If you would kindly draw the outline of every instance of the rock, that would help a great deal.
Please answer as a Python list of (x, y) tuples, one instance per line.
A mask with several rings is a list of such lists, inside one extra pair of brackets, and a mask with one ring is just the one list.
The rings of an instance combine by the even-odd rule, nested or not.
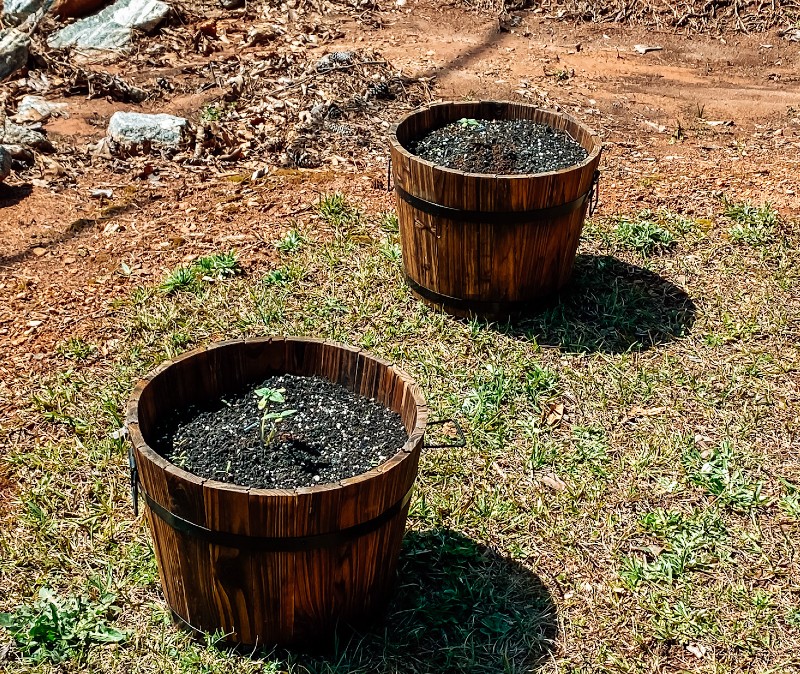
[(53, 146), (43, 133), (13, 123), (7, 119), (2, 127), (0, 127), (0, 144), (12, 146), (21, 146), (30, 148), (45, 152), (49, 152), (53, 151)]
[(27, 95), (22, 98), (19, 104), (17, 112), (12, 118), (14, 122), (44, 122), (52, 116), (62, 114), (67, 107), (67, 104), (63, 103), (50, 102), (40, 96)]
[(27, 63), (28, 55), (31, 43), (29, 36), (13, 28), (4, 31), (0, 30), (0, 81), (21, 68)]
[(124, 50), (130, 46), (134, 30), (146, 32), (155, 29), (167, 16), (171, 7), (160, 0), (118, 0), (96, 14), (77, 21), (67, 26), (48, 39), (48, 46), (55, 49), (61, 49), (72, 46), (82, 49), (105, 51)]
[(129, 151), (138, 150), (147, 150), (150, 146), (162, 149), (176, 149), (185, 144), (189, 136), (189, 123), (186, 119), (165, 114), (146, 114), (131, 112), (116, 112), (111, 118), (108, 129), (108, 135), (115, 144)]
[(30, 148), (17, 145), (6, 144), (0, 146), (6, 153), (10, 155), (12, 159), (25, 164), (32, 165), (35, 160), (34, 153)]
[(7, 25), (18, 25), (41, 9), (46, 8), (51, 4), (52, 0), (4, 0), (2, 17)]
[(237, 9), (245, 5), (245, 0), (220, 0), (220, 4), (222, 8), (229, 10)]
[(0, 148), (0, 184), (9, 176), (11, 169), (12, 157), (10, 153), (5, 150), (1, 145)]

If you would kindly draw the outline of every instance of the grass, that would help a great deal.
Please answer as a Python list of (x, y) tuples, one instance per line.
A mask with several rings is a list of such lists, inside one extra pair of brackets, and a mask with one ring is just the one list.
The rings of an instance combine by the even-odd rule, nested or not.
[[(395, 217), (354, 205), (343, 194), (325, 195), (297, 230), (314, 233), (314, 243), (283, 254), (274, 266), (249, 266), (246, 278), (225, 265), (194, 266), (189, 290), (141, 287), (112, 309), (108, 323), (120, 340), (107, 357), (72, 358), (86, 350), (79, 344), (64, 345), (58, 370), (43, 374), (13, 373), (10, 382), (25, 404), (1, 421), (0, 440), (6, 449), (0, 461), (0, 505), (0, 611), (33, 608), (37, 591), (46, 584), (59, 599), (83, 595), (91, 577), (104, 576), (121, 612), (102, 615), (107, 625), (130, 636), (118, 644), (82, 641), (56, 670), (7, 631), (0, 639), (14, 643), (3, 666), (11, 674), (63, 671), (364, 673), (381, 672), (698, 672), (711, 674), (799, 671), (800, 619), (797, 609), (800, 463), (795, 452), (800, 351), (797, 347), (800, 226), (789, 221), (763, 246), (719, 244), (730, 218), (721, 211), (700, 234), (694, 222), (660, 212), (622, 215), (628, 221), (650, 220), (673, 235), (679, 253), (643, 255), (618, 239), (617, 220), (593, 222), (582, 242), (572, 287), (551, 309), (512, 322), (454, 319), (416, 302), (403, 282)], [(213, 340), (264, 334), (308, 334), (364, 347), (410, 371), (425, 392), (433, 418), (456, 417), (467, 430), (467, 447), (424, 452), (399, 569), (398, 586), (384, 621), (343, 635), (332, 653), (324, 657), (276, 652), (244, 657), (217, 647), (214, 634), (196, 642), (170, 624), (144, 521), (133, 517), (129, 502), (124, 441), (115, 436), (133, 380), (175, 353)]]
[(734, 202), (723, 198), (723, 215), (733, 223), (728, 232), (729, 239), (736, 243), (742, 243), (756, 247), (762, 247), (774, 240), (779, 220), (778, 214), (771, 205), (767, 203), (757, 206), (749, 202)]
[(119, 613), (120, 609), (114, 605), (115, 595), (107, 590), (97, 579), (91, 579), (90, 588), (98, 596), (94, 599), (85, 594), (60, 597), (47, 587), (42, 587), (32, 605), (19, 606), (12, 613), (0, 613), (0, 626), (5, 627), (13, 638), (23, 658), (33, 662), (48, 661), (56, 663), (66, 660), (82, 660), (87, 649), (94, 644), (120, 643), (127, 639), (127, 634), (109, 624), (108, 619)]
[(240, 266), (235, 252), (231, 251), (224, 253), (216, 253), (210, 256), (201, 257), (194, 261), (191, 265), (178, 267), (171, 272), (161, 284), (160, 289), (168, 294), (182, 291), (187, 292), (196, 291), (204, 283), (218, 281), (241, 274), (242, 270)]
[(292, 253), (297, 251), (305, 242), (305, 238), (301, 235), (297, 229), (291, 229), (285, 234), (283, 238), (279, 239), (275, 244), (276, 249), (283, 253)]
[(651, 211), (642, 211), (632, 219), (624, 217), (619, 220), (615, 230), (616, 238), (621, 246), (637, 252), (644, 256), (648, 256), (660, 251), (667, 250), (675, 244), (675, 237), (669, 230), (661, 225), (653, 218)]

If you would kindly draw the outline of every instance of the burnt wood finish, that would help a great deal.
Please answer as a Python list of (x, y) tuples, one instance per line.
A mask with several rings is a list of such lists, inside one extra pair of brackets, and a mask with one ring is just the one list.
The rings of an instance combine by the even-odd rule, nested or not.
[[(316, 339), (274, 337), (223, 342), (192, 351), (161, 365), (137, 384), (128, 403), (127, 420), (142, 491), (166, 512), (207, 530), (260, 538), (290, 539), (286, 550), (226, 546), (172, 526), (150, 506), (146, 510), (164, 594), (177, 619), (206, 632), (222, 631), (231, 643), (251, 645), (281, 645), (317, 650), (333, 635), (337, 623), (360, 623), (382, 609), (390, 593), (408, 510), (407, 497), (415, 481), (427, 416), (426, 404), (419, 388), (405, 372), (358, 349)], [(399, 413), (410, 437), (398, 453), (371, 471), (336, 483), (293, 489), (253, 489), (200, 478), (176, 466), (155, 452), (149, 444), (160, 417), (167, 412), (233, 392), (272, 375), (285, 373), (324, 376)], [(320, 536), (321, 547), (297, 550), (297, 538)], [(330, 534), (349, 531), (364, 532), (343, 542)], [(379, 517), (378, 527), (369, 523)]]
[[(392, 175), (397, 195), (396, 200), (405, 273), (416, 296), (458, 315), (478, 314), (501, 315), (546, 303), (570, 278), (591, 191), (601, 152), (601, 141), (593, 131), (570, 116), (524, 104), (500, 101), (435, 103), (411, 113), (400, 122), (391, 136)], [(462, 118), (487, 119), (529, 119), (566, 132), (589, 152), (586, 161), (562, 170), (536, 174), (495, 175), (467, 173), (438, 166), (409, 152), (409, 143), (432, 130)]]

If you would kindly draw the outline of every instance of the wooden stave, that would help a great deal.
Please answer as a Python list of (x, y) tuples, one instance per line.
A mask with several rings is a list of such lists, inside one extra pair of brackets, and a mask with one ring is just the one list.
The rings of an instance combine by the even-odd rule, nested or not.
[[(218, 343), (206, 349), (198, 349), (164, 364), (137, 385), (129, 402), (127, 420), (144, 490), (169, 511), (202, 526), (228, 532), (264, 536), (302, 536), (329, 532), (366, 521), (395, 505), (415, 481), (427, 414), (424, 398), (415, 383), (403, 371), (358, 350), (331, 342), (301, 338), (260, 338)], [(200, 478), (169, 463), (147, 445), (140, 427), (140, 412), (153, 406), (146, 392), (153, 381), (177, 364), (213, 351), (211, 363), (227, 349), (241, 349), (243, 344), (270, 352), (267, 359), (273, 371), (285, 372), (290, 361), (296, 366), (308, 357), (330, 357), (318, 363), (321, 370), (327, 361), (335, 371), (337, 356), (363, 366), (349, 382), (363, 393), (373, 392), (403, 413), (410, 439), (395, 456), (367, 473), (333, 484), (287, 490), (256, 490)], [(172, 529), (146, 508), (166, 600), (180, 619), (206, 632), (220, 629), (229, 634), (229, 641), (242, 644), (271, 643), (308, 646), (323, 633), (333, 629), (338, 619), (353, 620), (380, 609), (387, 601), (409, 505), (374, 531), (339, 547), (307, 552), (265, 552), (237, 550), (204, 542)], [(249, 523), (273, 514), (278, 503), (285, 516), (280, 527), (254, 529)], [(254, 598), (274, 596), (277, 591), (279, 610), (266, 610)], [(338, 517), (305, 518), (302, 513), (326, 511), (339, 513)], [(221, 512), (237, 511), (242, 515), (232, 521), (219, 517)], [(361, 559), (374, 559), (371, 566), (357, 563)], [(294, 582), (275, 583), (276, 579), (294, 578)]]
[[(412, 195), (450, 208), (516, 211), (563, 205), (583, 195), (591, 189), (601, 152), (601, 141), (595, 132), (568, 115), (505, 101), (434, 103), (409, 114), (397, 126), (391, 137), (392, 174), (396, 185)], [(405, 272), (411, 281), (439, 296), (438, 301), (419, 295), (426, 302), (440, 306), (457, 315), (487, 312), (472, 309), (489, 304), (498, 308), (489, 314), (506, 315), (523, 307), (543, 304), (567, 283), (571, 275), (580, 234), (588, 206), (587, 202), (574, 211), (548, 219), (512, 224), (494, 224), (490, 213), (484, 222), (457, 221), (425, 213), (407, 203), (398, 195), (396, 199)], [(471, 174), (437, 166), (410, 153), (402, 144), (426, 131), (462, 117), (487, 118), (527, 118), (569, 131), (590, 153), (581, 164), (549, 173), (508, 175)]]
[[(602, 149), (600, 138), (593, 130), (569, 115), (509, 101), (434, 103), (412, 112), (399, 122), (390, 136), (393, 182), (412, 195), (448, 207), (466, 210), (496, 210), (521, 211), (559, 205), (572, 200), (590, 188)], [(579, 164), (555, 171), (533, 174), (484, 174), (468, 173), (440, 166), (414, 155), (403, 144), (431, 129), (464, 117), (497, 119), (524, 118), (549, 125), (568, 132), (589, 151), (589, 156)]]

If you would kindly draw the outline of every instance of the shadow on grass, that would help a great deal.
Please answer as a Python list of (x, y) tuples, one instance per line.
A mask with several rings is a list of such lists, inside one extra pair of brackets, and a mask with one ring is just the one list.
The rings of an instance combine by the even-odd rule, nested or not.
[(459, 533), (444, 528), (425, 532), (406, 533), (399, 563), (397, 589), (382, 623), (369, 630), (342, 635), (336, 652), (328, 657), (299, 657), (294, 663), (314, 674), (391, 672), (418, 673), (518, 673), (535, 671), (552, 650), (557, 633), (557, 613), (549, 592), (536, 575), (524, 567)]
[(571, 284), (562, 292), (557, 304), (537, 313), (518, 316), (510, 321), (492, 326), (500, 332), (532, 341), (544, 346), (554, 346), (569, 351), (619, 353), (629, 351), (641, 351), (686, 336), (695, 322), (696, 306), (687, 293), (674, 284), (653, 272), (610, 256), (578, 255)]

